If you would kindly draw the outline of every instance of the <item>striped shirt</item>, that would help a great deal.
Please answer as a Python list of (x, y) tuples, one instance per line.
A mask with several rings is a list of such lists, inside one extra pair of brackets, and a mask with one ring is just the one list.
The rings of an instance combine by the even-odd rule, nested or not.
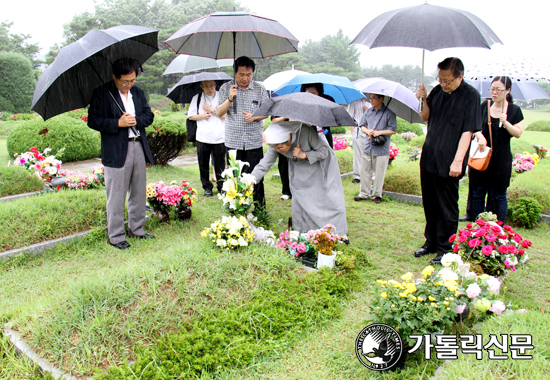
[[(373, 107), (369, 108), (363, 115), (359, 124), (359, 126), (365, 126), (369, 129), (382, 130), (390, 130), (397, 131), (396, 117), (395, 113), (385, 106), (381, 106), (378, 111)], [(371, 154), (374, 156), (389, 156), (390, 152), (391, 139), (391, 135), (386, 135), (387, 139), (386, 144), (379, 146), (372, 145), (369, 138), (366, 139), (364, 147), (364, 152), (367, 154)]]
[[(237, 96), (235, 100), (237, 107), (237, 113), (234, 112), (234, 103), (231, 103), (225, 119), (225, 144), (228, 148), (240, 150), (250, 150), (262, 147), (263, 119), (249, 123), (245, 123), (245, 116), (242, 111), (253, 113), (259, 108), (262, 103), (266, 101), (269, 97), (267, 92), (263, 85), (255, 81), (251, 81), (247, 88), (244, 90), (237, 86)], [(236, 83), (233, 80), (222, 85), (219, 92), (219, 103), (220, 105), (228, 99), (230, 87)]]

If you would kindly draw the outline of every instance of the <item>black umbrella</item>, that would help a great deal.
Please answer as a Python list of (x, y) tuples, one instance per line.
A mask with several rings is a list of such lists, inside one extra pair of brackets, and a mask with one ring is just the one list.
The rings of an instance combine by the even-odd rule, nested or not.
[(356, 124), (354, 120), (343, 107), (335, 103), (313, 94), (302, 92), (298, 92), (273, 98), (263, 103), (253, 116), (257, 116), (276, 115), (305, 123), (322, 127), (345, 126), (355, 126)]
[(193, 97), (197, 94), (202, 91), (200, 86), (202, 81), (209, 80), (214, 80), (216, 83), (216, 89), (219, 90), (219, 87), (224, 83), (232, 80), (232, 77), (222, 72), (203, 72), (197, 74), (185, 76), (174, 86), (168, 91), (167, 97), (176, 103), (190, 103)]
[(103, 30), (92, 30), (77, 41), (62, 48), (53, 63), (47, 67), (40, 77), (35, 90), (31, 109), (40, 114), (45, 120), (62, 113), (87, 106), (91, 98), (93, 90), (112, 79), (111, 67), (113, 62), (120, 58), (133, 58), (142, 64), (158, 50), (158, 30), (134, 25), (122, 25)]
[(167, 39), (165, 43), (178, 54), (185, 54), (194, 55), (216, 59), (229, 58), (235, 58), (239, 56), (246, 56), (252, 58), (262, 58), (297, 51), (298, 40), (283, 26), (274, 20), (244, 12), (217, 12), (190, 22)]
[[(398, 9), (381, 14), (367, 24), (351, 43), (365, 45), (370, 48), (383, 47), (412, 47), (432, 51), (445, 48), (468, 47), (477, 47), (488, 48), (496, 43), (502, 43), (493, 31), (478, 17), (468, 12), (456, 9), (432, 5), (426, 4)], [(422, 77), (424, 72), (424, 53), (423, 51), (422, 68)]]

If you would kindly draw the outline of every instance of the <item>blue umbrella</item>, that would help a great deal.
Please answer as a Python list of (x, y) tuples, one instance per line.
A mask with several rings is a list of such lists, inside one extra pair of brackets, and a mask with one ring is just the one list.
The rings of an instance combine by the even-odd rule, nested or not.
[(300, 92), (302, 84), (321, 83), (323, 84), (324, 94), (331, 96), (337, 104), (348, 104), (354, 101), (365, 97), (359, 89), (346, 77), (333, 75), (322, 73), (316, 74), (304, 74), (296, 76), (275, 90), (275, 94), (280, 95), (284, 95), (297, 92)]

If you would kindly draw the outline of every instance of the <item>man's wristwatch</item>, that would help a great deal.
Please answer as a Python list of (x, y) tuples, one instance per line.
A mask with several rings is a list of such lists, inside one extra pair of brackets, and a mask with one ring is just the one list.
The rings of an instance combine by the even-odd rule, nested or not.
[(231, 103), (234, 101), (229, 98), (231, 97), (229, 97), (227, 98), (230, 103)]

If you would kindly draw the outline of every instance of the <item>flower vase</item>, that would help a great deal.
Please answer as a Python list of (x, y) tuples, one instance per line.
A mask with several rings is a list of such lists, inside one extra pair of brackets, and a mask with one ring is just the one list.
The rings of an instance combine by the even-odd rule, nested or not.
[(192, 212), (191, 207), (187, 206), (183, 206), (176, 209), (176, 213), (177, 217), (181, 220), (186, 220), (191, 218)]
[(335, 264), (336, 253), (332, 251), (332, 255), (326, 255), (319, 252), (318, 254), (317, 267), (319, 269), (320, 269), (326, 266), (326, 267), (333, 268)]
[(392, 163), (394, 159), (390, 159), (388, 162), (388, 166), (392, 165)]
[(153, 210), (151, 214), (154, 218), (155, 218), (161, 223), (166, 223), (170, 221), (170, 217), (168, 211), (164, 210)]

